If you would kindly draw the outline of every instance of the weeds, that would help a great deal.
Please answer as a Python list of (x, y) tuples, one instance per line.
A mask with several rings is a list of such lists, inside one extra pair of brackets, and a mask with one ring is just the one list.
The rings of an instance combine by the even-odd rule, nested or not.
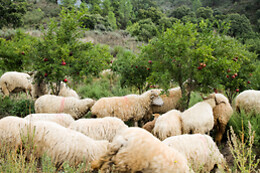
[(253, 152), (253, 147), (255, 135), (255, 131), (252, 131), (252, 127), (250, 122), (248, 120), (248, 137), (245, 137), (245, 132), (243, 124), (242, 125), (242, 130), (240, 133), (240, 138), (236, 135), (231, 125), (230, 130), (230, 136), (228, 133), (228, 144), (232, 155), (234, 159), (234, 168), (235, 172), (241, 171), (243, 173), (247, 173), (256, 172), (256, 170), (260, 160), (256, 159), (256, 155)]

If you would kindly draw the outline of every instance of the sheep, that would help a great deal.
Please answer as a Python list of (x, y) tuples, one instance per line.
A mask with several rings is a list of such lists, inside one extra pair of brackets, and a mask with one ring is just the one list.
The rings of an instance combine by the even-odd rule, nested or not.
[(65, 162), (68, 162), (72, 166), (76, 166), (81, 163), (85, 162), (87, 164), (94, 160), (99, 159), (100, 156), (107, 151), (108, 141), (104, 140), (96, 141), (88, 137), (81, 133), (64, 127), (56, 123), (47, 121), (37, 121), (33, 122), (29, 130), (29, 137), (33, 136), (33, 143), (35, 147), (34, 155), (36, 158), (40, 158), (45, 154), (50, 157), (54, 164), (58, 167)]
[(69, 114), (75, 119), (77, 119), (83, 117), (89, 110), (93, 105), (96, 102), (90, 98), (82, 99), (81, 100), (73, 97), (64, 97), (52, 95), (45, 95), (40, 97), (35, 101), (35, 112), (38, 113), (65, 113)]
[(215, 140), (217, 144), (220, 144), (224, 133), (225, 133), (226, 126), (233, 113), (233, 110), (229, 102), (228, 98), (226, 98), (223, 94), (217, 93), (219, 94), (215, 94), (217, 102), (222, 104), (215, 105), (217, 106), (213, 108), (214, 122), (214, 129), (216, 129), (216, 131)]
[(59, 124), (65, 127), (69, 127), (72, 122), (73, 124), (74, 120), (71, 115), (62, 113), (50, 114), (52, 113), (41, 113), (37, 114), (30, 114), (23, 118), (28, 121), (51, 121)]
[(214, 167), (217, 164), (220, 169), (223, 169), (225, 166), (225, 160), (223, 156), (220, 152), (218, 148), (215, 143), (210, 136), (206, 135), (198, 134), (184, 134), (186, 135), (173, 136), (166, 139), (161, 143), (163, 143), (175, 149), (186, 156), (187, 159), (190, 167), (195, 171), (193, 172), (210, 172)]
[(204, 101), (197, 103), (188, 109), (183, 112), (181, 117), (182, 121), (182, 124), (183, 134), (195, 133), (199, 133), (204, 134), (208, 132), (212, 129), (213, 129), (214, 124), (213, 109), (216, 105), (221, 104), (217, 102), (215, 94), (213, 94), (204, 99)]
[(154, 128), (152, 132), (155, 136), (161, 140), (163, 140), (171, 136), (181, 135), (182, 133), (182, 127), (181, 112), (177, 110), (171, 110), (164, 114), (159, 117), (156, 122)]
[(100, 159), (96, 160), (91, 163), (91, 167), (94, 169), (100, 169), (101, 173), (104, 172), (111, 172), (111, 167), (115, 166), (114, 167), (113, 172), (132, 172), (155, 173), (165, 173), (180, 172), (184, 173), (189, 172), (194, 172), (191, 170), (189, 170), (188, 163), (186, 157), (174, 149), (169, 147), (153, 136), (152, 134), (141, 128), (135, 127), (131, 127), (124, 130), (116, 136), (112, 142), (108, 146), (108, 150)]
[(50, 92), (49, 85), (47, 84), (43, 81), (39, 83), (34, 82), (36, 83), (32, 83), (32, 93), (31, 91), (32, 95), (32, 98), (35, 99), (36, 99), (43, 95), (50, 94)]
[(22, 118), (17, 117), (13, 116), (8, 116), (1, 119), (0, 120), (0, 147), (8, 147), (11, 149), (17, 149), (20, 145), (21, 147), (23, 137), (22, 134), (22, 130), (24, 130), (23, 134), (24, 132), (25, 134), (26, 128), (24, 127), (28, 126), (29, 122)]
[[(181, 99), (182, 95), (181, 89), (180, 87), (176, 87), (176, 88), (169, 89), (168, 92), (169, 92), (167, 96), (167, 94), (160, 95), (164, 103), (162, 106), (155, 106), (157, 105), (152, 106), (152, 112), (154, 113), (158, 113), (162, 114), (167, 112), (173, 109), (176, 109), (178, 101)], [(162, 91), (163, 90), (156, 89), (155, 90), (159, 95)]]
[(107, 140), (111, 143), (113, 139), (117, 133), (126, 128), (128, 128), (128, 126), (124, 124), (124, 122), (118, 118), (114, 117), (104, 117), (106, 118), (88, 119), (80, 119), (72, 123), (71, 124), (68, 128), (80, 132), (93, 139), (98, 140)]
[(91, 109), (92, 115), (97, 117), (99, 118), (109, 116), (113, 117), (117, 117), (124, 121), (129, 121), (127, 120), (133, 119), (135, 122), (135, 126), (139, 125), (138, 124), (138, 121), (146, 118), (148, 119), (152, 114), (152, 105), (162, 105), (163, 103), (162, 99), (159, 96), (155, 91), (151, 90), (149, 90), (141, 95), (137, 95), (133, 94), (125, 96), (119, 97), (108, 97), (104, 98), (104, 97), (98, 100)]
[(151, 133), (154, 127), (156, 121), (160, 115), (161, 114), (153, 114), (154, 118), (153, 120), (146, 123), (142, 128), (146, 130)]
[(0, 81), (0, 87), (5, 97), (10, 95), (10, 93), (17, 93), (23, 91), (28, 95), (31, 94), (32, 87), (31, 84), (31, 76), (25, 73), (12, 71), (10, 72), (6, 72), (1, 76)]
[(58, 96), (69, 97), (74, 97), (78, 99), (80, 99), (79, 95), (76, 93), (77, 92), (67, 86), (64, 82), (61, 82), (59, 94), (58, 92)]
[(235, 102), (235, 108), (238, 112), (239, 111), (242, 109), (247, 113), (250, 113), (252, 111), (257, 114), (260, 114), (260, 91), (258, 90), (248, 90), (241, 92), (237, 97), (236, 95)]

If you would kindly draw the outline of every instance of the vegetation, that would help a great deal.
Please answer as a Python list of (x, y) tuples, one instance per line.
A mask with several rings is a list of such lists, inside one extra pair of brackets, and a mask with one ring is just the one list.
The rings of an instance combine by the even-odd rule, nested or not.
[[(260, 5), (257, 0), (224, 0), (218, 1), (212, 0), (82, 0), (80, 7), (74, 7), (75, 0), (64, 0), (62, 5), (58, 5), (56, 0), (27, 0), (26, 2), (18, 0), (0, 0), (0, 75), (7, 71), (34, 72), (34, 82), (40, 83), (45, 82), (50, 84), (53, 94), (58, 94), (62, 80), (77, 91), (82, 98), (89, 97), (95, 99), (103, 97), (142, 93), (151, 88), (158, 87), (166, 90), (178, 84), (182, 90), (183, 98), (179, 104), (182, 110), (186, 109), (201, 100), (199, 93), (223, 92), (229, 99), (230, 104), (238, 93), (248, 89), (260, 89), (260, 42), (259, 35), (260, 13), (259, 9)], [(232, 127), (229, 145), (234, 158), (235, 158), (233, 171), (249, 172), (259, 168), (257, 159), (254, 155), (260, 145), (259, 115), (247, 114), (243, 112), (239, 114), (235, 112), (228, 125)], [(46, 156), (38, 160), (34, 158), (28, 160), (22, 150), (20, 152), (5, 150), (0, 148), (0, 172), (52, 172), (59, 171)], [(34, 100), (26, 98), (22, 95), (16, 96), (12, 95), (8, 98), (3, 98), (0, 94), (0, 118), (11, 115), (22, 117), (34, 112)], [(87, 169), (87, 165), (81, 165), (76, 168), (71, 167), (65, 163), (61, 168), (63, 172), (82, 172)], [(32, 36), (35, 31), (38, 36)]]

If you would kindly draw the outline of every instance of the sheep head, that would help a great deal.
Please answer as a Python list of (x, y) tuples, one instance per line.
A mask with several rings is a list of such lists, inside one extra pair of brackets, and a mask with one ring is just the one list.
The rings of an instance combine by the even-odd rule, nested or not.
[(156, 91), (151, 90), (151, 92), (150, 90), (151, 94), (150, 97), (152, 101), (152, 105), (161, 106), (163, 105), (163, 100), (162, 99)]

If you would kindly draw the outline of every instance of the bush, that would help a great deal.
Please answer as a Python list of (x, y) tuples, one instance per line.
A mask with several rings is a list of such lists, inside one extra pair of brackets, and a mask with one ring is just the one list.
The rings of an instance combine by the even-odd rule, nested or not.
[[(260, 119), (260, 114), (256, 115), (253, 113), (246, 113), (242, 110), (241, 109), (241, 113), (235, 112), (234, 113), (230, 119), (229, 123), (228, 124), (229, 128), (231, 125), (235, 133), (236, 134), (241, 134), (244, 130), (249, 128), (248, 121), (250, 122), (252, 127), (252, 131), (255, 131), (254, 142), (255, 144), (259, 149), (260, 145), (260, 125), (259, 127)], [(242, 137), (246, 139), (249, 139), (250, 135), (248, 131), (243, 132), (243, 136), (239, 136), (240, 138)]]
[(0, 97), (0, 103), (1, 101), (0, 108), (0, 118), (2, 118), (6, 116), (14, 116), (23, 117), (27, 116), (27, 115), (35, 112), (34, 109), (34, 101), (32, 100), (21, 98), (22, 99), (17, 99), (5, 97), (5, 98)]

